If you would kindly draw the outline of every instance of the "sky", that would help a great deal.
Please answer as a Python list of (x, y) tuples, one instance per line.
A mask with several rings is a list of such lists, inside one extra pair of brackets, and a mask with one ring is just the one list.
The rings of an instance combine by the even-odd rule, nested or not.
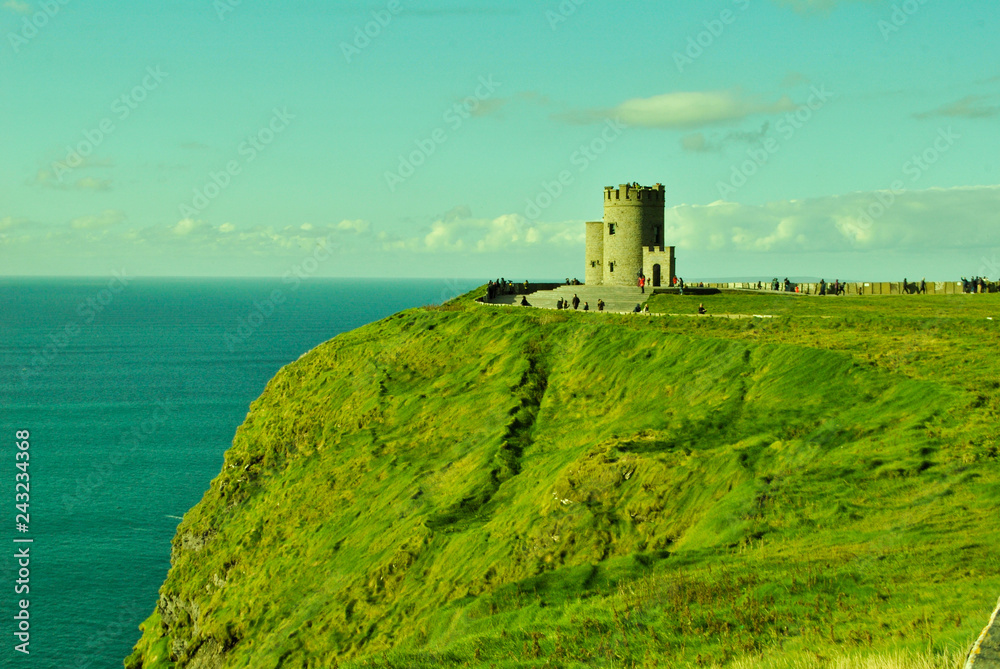
[(667, 244), (677, 246), (677, 272), (686, 279), (780, 276), (883, 280), (1000, 275), (1000, 10), (994, 0), (728, 0), (612, 3), (599, 0), (374, 2), (213, 0), (176, 0), (169, 3), (63, 0), (0, 0), (0, 276), (228, 276), (407, 277), (544, 279), (583, 276), (585, 222), (602, 218), (603, 187), (626, 183), (665, 184)]

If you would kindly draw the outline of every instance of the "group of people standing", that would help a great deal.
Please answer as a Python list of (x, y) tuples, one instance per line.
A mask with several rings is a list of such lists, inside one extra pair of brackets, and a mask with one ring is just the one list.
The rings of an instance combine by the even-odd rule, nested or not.
[(984, 293), (989, 292), (990, 284), (985, 277), (976, 276), (971, 279), (967, 279), (963, 276), (961, 280), (963, 288), (963, 293)]
[[(503, 278), (501, 278), (494, 281), (492, 279), (487, 286), (487, 299), (491, 301), (498, 295), (507, 295), (516, 293), (516, 285), (508, 281)], [(529, 283), (525, 280), (525, 289)]]
[[(572, 308), (572, 309), (576, 310), (580, 309), (581, 301), (578, 295), (574, 294), (572, 300), (565, 300), (561, 296), (557, 302), (556, 308), (559, 310)], [(599, 299), (597, 303), (597, 311), (604, 311), (605, 305), (603, 300)], [(582, 311), (590, 311), (589, 303), (585, 301), (582, 304)], [(530, 306), (526, 304), (526, 300), (522, 299), (522, 306)]]
[[(772, 279), (771, 286), (771, 290), (775, 291), (794, 292), (793, 284), (787, 276), (781, 283), (776, 277)], [(761, 283), (758, 281), (758, 289), (762, 289)], [(825, 280), (820, 282), (825, 284)]]
[(845, 285), (840, 282), (837, 278), (833, 284), (827, 284), (825, 279), (821, 279), (819, 285), (819, 295), (825, 295), (829, 294), (836, 295), (841, 295), (846, 293)]

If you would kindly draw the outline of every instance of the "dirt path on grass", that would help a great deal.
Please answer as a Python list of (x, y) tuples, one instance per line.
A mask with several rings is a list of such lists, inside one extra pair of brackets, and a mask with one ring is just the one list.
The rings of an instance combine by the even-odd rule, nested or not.
[(1000, 623), (997, 619), (1000, 612), (1000, 600), (994, 611), (989, 622), (976, 642), (965, 665), (965, 669), (1000, 669)]

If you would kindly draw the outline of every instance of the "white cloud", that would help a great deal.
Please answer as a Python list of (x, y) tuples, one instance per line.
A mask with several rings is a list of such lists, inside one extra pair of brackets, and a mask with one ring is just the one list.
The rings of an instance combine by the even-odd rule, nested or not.
[(91, 230), (107, 228), (126, 220), (126, 216), (123, 211), (115, 210), (105, 210), (100, 214), (81, 217), (74, 219), (70, 222), (70, 227), (76, 230)]
[(367, 232), (370, 228), (370, 224), (367, 220), (343, 220), (334, 226), (330, 226), (335, 229), (341, 231), (353, 232), (357, 234), (361, 234)]
[(25, 225), (28, 221), (27, 219), (19, 218), (15, 218), (8, 216), (0, 219), (0, 232)]
[(270, 225), (247, 227), (241, 227), (231, 222), (214, 225), (202, 220), (187, 218), (167, 226), (150, 226), (121, 231), (121, 239), (130, 243), (189, 248), (191, 253), (203, 255), (217, 252), (258, 256), (294, 256), (298, 254), (312, 252), (318, 244), (325, 246), (332, 251), (347, 248), (355, 234), (368, 231), (370, 224), (366, 221), (349, 221), (320, 227), (309, 223), (279, 227)]
[(803, 200), (780, 201), (758, 206), (719, 201), (708, 205), (683, 205), (670, 208), (666, 213), (666, 241), (683, 249), (698, 250), (761, 252), (822, 252), (888, 250), (926, 251), (941, 248), (976, 249), (996, 246), (995, 230), (1000, 229), (1000, 185), (914, 191), (894, 195), (889, 192), (861, 192)]
[(179, 221), (169, 229), (174, 234), (184, 236), (190, 234), (200, 227), (204, 227), (205, 223), (197, 222), (190, 218), (186, 218)]
[(364, 253), (377, 254), (379, 246), (370, 235), (356, 234), (369, 229), (368, 221), (354, 221), (351, 225), (325, 224), (275, 226), (271, 225), (242, 226), (237, 222), (212, 223), (194, 218), (181, 219), (169, 224), (147, 225), (129, 225), (125, 213), (114, 210), (108, 210), (95, 215), (83, 216), (67, 221), (42, 223), (9, 217), (0, 219), (0, 242), (4, 255), (13, 254), (44, 258), (53, 258), (70, 252), (74, 258), (112, 256), (143, 256), (185, 267), (196, 261), (199, 268), (215, 268), (242, 262), (254, 263), (250, 267), (261, 269), (285, 261), (296, 261), (314, 254), (322, 246), (330, 256), (355, 259)]
[(740, 120), (756, 114), (768, 114), (791, 111), (798, 107), (786, 96), (774, 102), (767, 102), (730, 91), (709, 92), (675, 92), (647, 98), (638, 98), (626, 101), (614, 109), (613, 114), (626, 124), (650, 127), (692, 127), (723, 122)]
[(94, 190), (101, 191), (110, 190), (112, 185), (111, 180), (94, 178), (95, 177), (85, 177), (76, 181), (74, 185), (75, 188), (81, 190)]
[(28, 15), (32, 13), (33, 9), (29, 3), (18, 0), (8, 0), (3, 5), (4, 8), (12, 12), (24, 15)]
[[(925, 256), (953, 251), (951, 255), (975, 261), (1000, 249), (995, 230), (1000, 229), (1000, 189), (1000, 185), (923, 190), (900, 193), (864, 192), (754, 205), (729, 202), (669, 207), (666, 211), (666, 242), (702, 258), (765, 257), (769, 254), (789, 254), (808, 259), (813, 254), (843, 253), (855, 263), (881, 263), (886, 254)], [(415, 258), (463, 257), (470, 267), (483, 266), (487, 254), (508, 259), (529, 256), (540, 259), (582, 257), (585, 238), (585, 221), (535, 222), (517, 213), (478, 218), (465, 206), (441, 216), (419, 229), (393, 234), (391, 230), (379, 230), (372, 234), (367, 221), (342, 221), (305, 228), (301, 225), (244, 227), (230, 222), (218, 225), (186, 218), (173, 224), (142, 227), (126, 225), (124, 212), (110, 210), (59, 224), (41, 224), (15, 218), (0, 218), (0, 244), (12, 254), (71, 248), (96, 253), (106, 250), (147, 248), (164, 257), (291, 259), (305, 257), (321, 244), (343, 257), (385, 258), (386, 251), (400, 252), (412, 263), (429, 262)]]
[(921, 119), (936, 117), (979, 118), (991, 118), (1000, 115), (1000, 106), (994, 98), (978, 95), (970, 95), (958, 101), (947, 104), (930, 111), (914, 114), (914, 118)]
[(513, 249), (542, 248), (549, 246), (583, 245), (585, 238), (585, 227), (583, 221), (552, 223), (532, 222), (519, 214), (507, 214), (491, 219), (473, 217), (467, 207), (458, 207), (439, 219), (431, 223), (429, 231), (424, 235), (408, 238), (395, 237), (383, 232), (377, 236), (384, 250), (401, 250), (437, 252), (494, 253)]
[(32, 183), (43, 188), (48, 188), (58, 190), (82, 190), (103, 191), (110, 190), (112, 186), (112, 181), (108, 179), (101, 179), (93, 177), (83, 177), (74, 181), (68, 180), (62, 180), (56, 177), (53, 171), (46, 169), (40, 169), (37, 173)]
[(632, 98), (610, 109), (592, 109), (558, 115), (554, 118), (569, 122), (586, 124), (600, 122), (608, 118), (614, 118), (627, 125), (657, 128), (693, 128), (709, 125), (740, 121), (754, 115), (779, 113), (797, 110), (797, 105), (786, 95), (775, 101), (769, 101), (734, 90), (713, 91), (673, 92), (646, 98)]

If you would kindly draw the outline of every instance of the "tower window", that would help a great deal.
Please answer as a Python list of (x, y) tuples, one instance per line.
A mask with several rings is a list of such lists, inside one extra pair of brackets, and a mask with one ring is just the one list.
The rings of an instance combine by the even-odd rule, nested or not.
[(613, 223), (609, 223), (609, 227), (608, 234), (610, 235), (614, 235), (615, 233), (615, 224)]
[(614, 271), (614, 262), (612, 261), (613, 262), (609, 262), (609, 272), (613, 273)]
[(598, 264), (598, 262), (596, 261), (591, 261), (590, 265), (592, 268), (596, 268)]

